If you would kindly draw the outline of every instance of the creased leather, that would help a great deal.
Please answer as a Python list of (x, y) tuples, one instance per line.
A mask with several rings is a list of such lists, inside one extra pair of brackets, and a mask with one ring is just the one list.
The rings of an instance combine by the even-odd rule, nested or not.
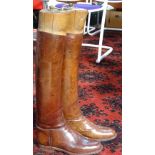
[(100, 144), (96, 141), (82, 137), (82, 136), (70, 128), (66, 125), (64, 127), (58, 128), (54, 130), (44, 131), (40, 129), (38, 129), (37, 135), (38, 139), (42, 145), (51, 146), (55, 148), (57, 148), (58, 151), (60, 149), (67, 153), (74, 153), (75, 155), (80, 154), (94, 154), (100, 152), (102, 149), (102, 145)]
[(64, 55), (65, 36), (55, 35), (50, 34), (45, 32), (38, 32), (37, 51), (37, 81), (36, 85), (37, 91), (36, 90), (37, 104), (37, 111), (38, 115), (37, 124), (37, 135), (38, 143), (46, 148), (48, 147), (71, 154), (78, 155), (76, 154), (86, 155), (98, 153), (102, 150), (102, 145), (96, 141), (86, 138), (70, 128), (64, 119), (62, 108), (62, 94), (61, 96), (62, 90), (62, 70)]
[(79, 58), (81, 47), (83, 36), (82, 34), (75, 34), (77, 35), (71, 34), (67, 34), (66, 38), (65, 55), (63, 67), (63, 91), (62, 95), (63, 103), (63, 109), (65, 118), (69, 118), (72, 119), (79, 117), (81, 114), (81, 112), (78, 105), (77, 106), (78, 92), (78, 88), (77, 90), (78, 84), (78, 71), (79, 65), (78, 67), (79, 62)]
[(117, 134), (116, 133), (113, 129), (106, 127), (101, 127), (94, 124), (84, 117), (83, 117), (78, 104), (78, 71), (79, 65), (80, 53), (82, 41), (82, 34), (67, 34), (66, 38), (65, 55), (64, 63), (63, 68), (63, 91), (62, 95), (63, 101), (63, 109), (64, 115), (69, 124), (71, 128), (75, 130), (84, 136), (90, 138), (101, 141), (107, 141), (115, 138)]
[(37, 38), (38, 36), (37, 55), (38, 53), (37, 72), (37, 83), (36, 87), (37, 91), (36, 96), (37, 100), (38, 112), (38, 125), (45, 128), (56, 127), (62, 126), (64, 124), (64, 120), (62, 112), (62, 104), (61, 97), (60, 97), (62, 86), (61, 87), (62, 66), (64, 54), (64, 36), (53, 35), (45, 32), (39, 32), (38, 30)]

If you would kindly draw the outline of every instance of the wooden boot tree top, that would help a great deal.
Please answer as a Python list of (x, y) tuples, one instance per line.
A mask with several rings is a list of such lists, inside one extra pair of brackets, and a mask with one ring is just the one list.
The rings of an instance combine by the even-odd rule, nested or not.
[(84, 26), (88, 12), (87, 10), (74, 9), (74, 13), (73, 11), (69, 16), (70, 16), (69, 19), (68, 24), (67, 33), (76, 34), (83, 34)]
[(42, 10), (40, 11), (39, 20), (39, 25), (38, 30), (44, 32), (60, 35), (66, 35), (66, 33), (72, 33), (76, 34), (83, 33), (83, 29), (86, 17), (87, 17), (87, 10), (78, 10), (74, 9), (68, 10), (59, 10), (55, 9), (53, 10)]
[(42, 10), (40, 11), (39, 20), (39, 25), (38, 30), (44, 32), (50, 33), (53, 34), (62, 35), (66, 35), (68, 19), (70, 14), (72, 11), (73, 10), (68, 10), (62, 11), (64, 10), (59, 10), (53, 9), (55, 10)]

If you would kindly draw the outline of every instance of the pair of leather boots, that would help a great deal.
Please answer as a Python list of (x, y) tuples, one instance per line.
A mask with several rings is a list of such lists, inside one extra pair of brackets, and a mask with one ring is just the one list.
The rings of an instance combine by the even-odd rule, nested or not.
[(85, 22), (87, 15), (87, 11), (83, 10), (58, 10), (41, 10), (39, 17), (39, 24), (37, 36), (37, 63), (36, 61), (37, 69), (36, 89), (37, 105), (37, 139), (39, 144), (46, 149), (50, 149), (51, 148), (56, 150), (65, 152), (72, 155), (83, 155), (94, 154), (99, 153), (102, 149), (102, 144), (98, 141), (106, 141), (114, 139), (116, 136), (116, 132), (110, 128), (106, 127), (101, 127), (94, 124), (84, 117), (81, 112), (78, 103), (78, 73), (79, 57), (83, 36), (83, 30)]

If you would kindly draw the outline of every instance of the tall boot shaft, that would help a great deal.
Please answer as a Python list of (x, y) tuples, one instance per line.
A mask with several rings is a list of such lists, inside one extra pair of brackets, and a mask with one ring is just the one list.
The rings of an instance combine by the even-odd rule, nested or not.
[(70, 17), (71, 20), (70, 20), (68, 32), (66, 38), (67, 41), (65, 49), (65, 56), (63, 68), (63, 96), (63, 107), (64, 115), (66, 119), (69, 126), (74, 130), (78, 132), (86, 137), (101, 141), (107, 141), (115, 138), (117, 134), (116, 133), (113, 129), (106, 127), (102, 127), (98, 126), (91, 122), (82, 115), (78, 101), (78, 75), (79, 61), (81, 48), (82, 40), (82, 35), (84, 24), (84, 20), (85, 16), (83, 11), (82, 10), (80, 11), (76, 11), (75, 14)]
[(62, 74), (62, 67), (64, 55), (65, 38), (66, 32), (65, 34), (68, 17), (68, 13), (51, 13), (47, 11), (42, 11), (40, 14), (39, 23), (39, 27), (37, 37), (38, 42), (37, 47), (38, 56), (37, 67), (38, 68), (37, 73), (37, 95), (38, 117), (38, 125), (41, 127), (45, 128), (58, 127), (63, 125), (64, 121), (62, 113), (62, 108), (61, 91), (62, 87), (61, 83), (62, 79), (61, 80)]
[(66, 119), (71, 119), (79, 117), (81, 114), (81, 112), (77, 103), (78, 97), (78, 79), (79, 59), (80, 55), (82, 40), (83, 42), (83, 32), (86, 16), (87, 18), (87, 12), (83, 10), (75, 10), (74, 14), (71, 14), (70, 16), (70, 20), (69, 25), (67, 31), (66, 41), (65, 52), (65, 56), (63, 68), (63, 94), (62, 96), (64, 105), (63, 108), (64, 114)]

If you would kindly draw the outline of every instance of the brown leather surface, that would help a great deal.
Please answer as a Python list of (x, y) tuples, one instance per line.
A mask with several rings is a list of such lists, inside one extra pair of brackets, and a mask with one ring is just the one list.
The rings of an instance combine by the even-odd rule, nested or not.
[[(101, 127), (94, 124), (88, 120), (84, 117), (83, 117), (78, 104), (78, 77), (79, 59), (83, 35), (79, 30), (79, 34), (77, 34), (77, 30), (78, 30), (76, 23), (79, 21), (77, 20), (72, 20), (75, 15), (70, 16), (72, 17), (70, 21), (70, 30), (66, 37), (65, 54), (64, 62), (63, 67), (63, 91), (62, 95), (63, 103), (63, 109), (64, 115), (69, 124), (71, 128), (77, 131), (81, 134), (89, 138), (90, 138), (101, 141), (107, 141), (115, 138), (117, 134), (116, 133), (113, 129), (105, 127)], [(77, 12), (76, 17), (80, 19), (80, 16)], [(83, 25), (81, 21), (80, 25), (82, 28), (82, 24), (84, 27), (84, 23), (83, 21)]]
[[(74, 155), (85, 155), (99, 153), (102, 149), (102, 145), (98, 142), (84, 137), (77, 132), (71, 129), (68, 125), (64, 119), (62, 108), (62, 70), (64, 55), (64, 50), (66, 41), (64, 35), (58, 35), (50, 33), (38, 31), (37, 37), (37, 78), (36, 82), (37, 111), (38, 116), (37, 123), (37, 138), (40, 145), (61, 151)], [(78, 45), (81, 43), (77, 43)]]
[(44, 32), (39, 32), (38, 30), (37, 38), (38, 36), (37, 55), (38, 53), (37, 72), (37, 88), (36, 86), (37, 91), (36, 98), (37, 96), (38, 116), (38, 124), (39, 126), (44, 128), (57, 127), (61, 126), (64, 124), (64, 120), (62, 114), (62, 103), (60, 95), (61, 93), (61, 86), (62, 66), (64, 54), (64, 36), (58, 36), (54, 35)]
[(53, 148), (57, 150), (66, 152), (66, 153), (78, 155), (79, 154), (83, 155), (84, 154), (94, 154), (100, 152), (102, 149), (102, 145), (96, 141), (82, 137), (80, 134), (74, 131), (66, 125), (62, 127), (54, 130), (49, 130), (45, 131), (40, 129), (39, 128), (37, 133), (38, 139), (41, 145), (47, 146), (51, 146), (50, 150), (52, 148)]
[(101, 141), (106, 141), (114, 139), (117, 135), (115, 131), (112, 129), (108, 127), (105, 127), (99, 126), (91, 122), (87, 119), (84, 117), (82, 116), (75, 120), (72, 120), (68, 121), (69, 126), (74, 130), (79, 132), (81, 134), (89, 138)]
[(68, 34), (66, 38), (65, 53), (65, 55), (63, 67), (63, 91), (62, 95), (63, 105), (63, 110), (65, 118), (73, 119), (78, 117), (82, 115), (81, 114), (79, 107), (77, 103), (78, 97), (78, 70), (79, 58), (81, 47), (83, 35), (81, 34), (76, 35), (72, 34)]

